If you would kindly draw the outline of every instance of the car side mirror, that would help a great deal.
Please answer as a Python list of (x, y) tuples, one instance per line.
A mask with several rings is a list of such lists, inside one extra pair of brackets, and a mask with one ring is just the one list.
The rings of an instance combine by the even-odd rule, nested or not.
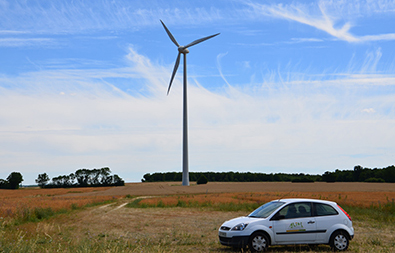
[(273, 216), (271, 220), (278, 220), (285, 219), (285, 216), (284, 215), (280, 215), (278, 212), (277, 214)]

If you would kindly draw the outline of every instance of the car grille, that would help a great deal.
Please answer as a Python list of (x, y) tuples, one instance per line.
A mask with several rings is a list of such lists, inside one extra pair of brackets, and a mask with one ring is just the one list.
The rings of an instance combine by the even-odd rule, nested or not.
[(226, 231), (228, 231), (232, 228), (224, 226), (223, 226), (222, 225), (220, 229)]

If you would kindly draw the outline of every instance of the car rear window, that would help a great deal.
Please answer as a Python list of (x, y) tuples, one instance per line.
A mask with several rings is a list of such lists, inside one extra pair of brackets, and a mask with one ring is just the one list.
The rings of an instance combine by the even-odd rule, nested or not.
[(337, 215), (338, 213), (333, 207), (327, 204), (318, 203), (314, 203), (315, 209), (314, 215), (317, 216)]
[(307, 217), (311, 217), (311, 203), (309, 202), (296, 202), (298, 203), (293, 203), (286, 206), (281, 210), (279, 211), (279, 215), (285, 216), (283, 217), (286, 219), (300, 218)]

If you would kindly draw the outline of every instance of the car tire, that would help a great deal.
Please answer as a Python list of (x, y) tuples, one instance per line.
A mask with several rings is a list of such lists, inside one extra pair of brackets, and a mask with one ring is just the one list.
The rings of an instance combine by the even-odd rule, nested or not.
[(346, 233), (342, 231), (336, 231), (331, 237), (330, 241), (330, 245), (333, 251), (346, 251), (349, 245), (349, 239)]
[(252, 235), (251, 236), (249, 242), (249, 248), (251, 252), (262, 252), (266, 251), (267, 247), (268, 247), (269, 241), (267, 237), (264, 233), (260, 232), (257, 232)]

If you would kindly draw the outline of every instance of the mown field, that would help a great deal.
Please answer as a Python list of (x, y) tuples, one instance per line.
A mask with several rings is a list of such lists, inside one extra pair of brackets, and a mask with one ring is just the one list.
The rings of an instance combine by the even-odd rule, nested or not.
[[(307, 197), (333, 200), (341, 204), (352, 216), (355, 230), (355, 239), (351, 241), (349, 252), (395, 252), (395, 207), (393, 201), (395, 197), (395, 185), (358, 183), (340, 184), (313, 183), (309, 184), (277, 183), (210, 183), (206, 185), (192, 185), (186, 188), (177, 183), (150, 183), (148, 184), (128, 184), (124, 187), (63, 189), (23, 189), (15, 191), (0, 191), (0, 252), (242, 252), (218, 244), (217, 229), (225, 220), (244, 215), (265, 202), (276, 198), (287, 197)], [(330, 252), (329, 246), (321, 245), (316, 247), (302, 246), (271, 247), (268, 252)], [(33, 210), (43, 210), (39, 218)], [(19, 213), (28, 213), (29, 219)], [(51, 210), (47, 215), (44, 210)]]

